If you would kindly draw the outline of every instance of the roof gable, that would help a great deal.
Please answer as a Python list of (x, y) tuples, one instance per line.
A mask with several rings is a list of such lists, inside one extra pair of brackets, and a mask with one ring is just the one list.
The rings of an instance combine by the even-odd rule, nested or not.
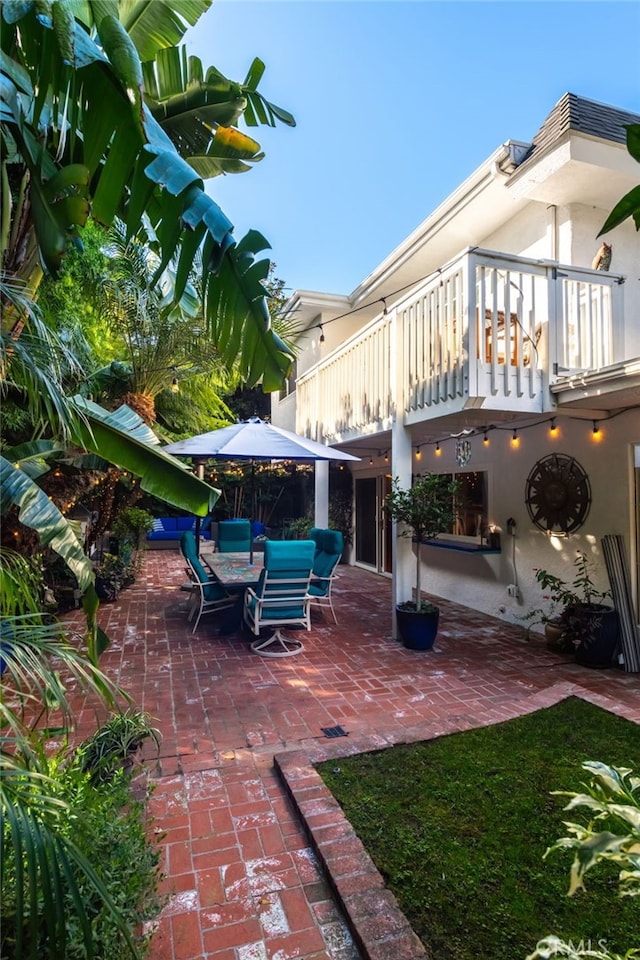
[(640, 124), (640, 115), (566, 92), (556, 104), (532, 140), (532, 146), (519, 168), (540, 155), (561, 139), (567, 131), (572, 130), (602, 139), (620, 143), (626, 143), (626, 124)]

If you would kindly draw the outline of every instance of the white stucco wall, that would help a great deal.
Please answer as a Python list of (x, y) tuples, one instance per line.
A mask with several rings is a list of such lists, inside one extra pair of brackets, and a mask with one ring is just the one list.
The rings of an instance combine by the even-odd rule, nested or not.
[(480, 245), (484, 248), (534, 258), (551, 259), (552, 242), (550, 234), (551, 215), (544, 204), (531, 202), (511, 219), (498, 229), (487, 235)]
[[(605, 589), (608, 585), (601, 549), (601, 537), (606, 534), (624, 534), (633, 557), (634, 551), (630, 541), (633, 487), (631, 453), (633, 443), (640, 443), (640, 415), (636, 409), (602, 424), (603, 438), (598, 445), (591, 440), (592, 422), (558, 419), (559, 431), (556, 439), (550, 438), (548, 425), (538, 425), (520, 432), (521, 444), (516, 451), (510, 445), (512, 431), (491, 431), (488, 451), (483, 445), (482, 438), (474, 438), (472, 459), (466, 469), (487, 470), (489, 486), (489, 520), (501, 529), (501, 555), (472, 554), (426, 546), (422, 546), (423, 590), (513, 622), (531, 609), (543, 605), (542, 591), (535, 579), (534, 568), (545, 568), (560, 576), (572, 579), (572, 563), (577, 550), (584, 550), (596, 563), (598, 583)], [(554, 451), (575, 457), (589, 477), (592, 499), (589, 515), (581, 528), (567, 538), (549, 537), (532, 524), (525, 502), (526, 480), (536, 461)], [(446, 442), (438, 462), (423, 462), (420, 469), (456, 470), (454, 442)], [(516, 521), (516, 538), (508, 537), (506, 521), (511, 517)], [(520, 589), (519, 600), (508, 596), (507, 585), (517, 583)]]

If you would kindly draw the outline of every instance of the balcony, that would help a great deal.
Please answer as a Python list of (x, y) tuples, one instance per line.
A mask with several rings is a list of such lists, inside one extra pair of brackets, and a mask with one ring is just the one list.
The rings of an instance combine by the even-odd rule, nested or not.
[(338, 443), (388, 430), (401, 411), (407, 424), (434, 419), (478, 406), (485, 411), (539, 412), (554, 409), (550, 385), (579, 371), (595, 372), (622, 360), (623, 303), (622, 276), (479, 249), (470, 249), (417, 285), (386, 313), (380, 315), (297, 380), (296, 430), (321, 442)]

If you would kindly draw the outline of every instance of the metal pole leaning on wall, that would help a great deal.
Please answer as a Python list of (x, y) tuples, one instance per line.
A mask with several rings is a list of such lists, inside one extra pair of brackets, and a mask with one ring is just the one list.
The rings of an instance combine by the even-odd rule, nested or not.
[(640, 672), (640, 636), (636, 624), (632, 601), (629, 570), (625, 551), (624, 538), (620, 535), (605, 535), (602, 539), (603, 552), (611, 586), (613, 601), (619, 617), (621, 645), (624, 661), (624, 671), (633, 673)]

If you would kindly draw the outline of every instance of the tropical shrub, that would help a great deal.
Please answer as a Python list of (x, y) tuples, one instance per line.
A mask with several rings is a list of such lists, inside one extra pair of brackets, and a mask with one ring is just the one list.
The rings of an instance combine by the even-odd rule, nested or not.
[[(41, 763), (41, 772), (45, 774), (50, 803), (60, 808), (55, 820), (59, 837), (70, 843), (92, 865), (103, 884), (118, 915), (117, 919), (79, 863), (71, 862), (58, 878), (62, 889), (56, 891), (63, 902), (64, 960), (84, 960), (88, 955), (113, 960), (134, 956), (133, 944), (141, 957), (145, 952), (150, 937), (142, 932), (142, 924), (158, 912), (159, 851), (148, 840), (143, 803), (132, 797), (129, 774), (119, 771), (109, 779), (96, 781), (77, 759), (68, 763), (62, 755)], [(29, 872), (21, 869), (25, 856), (15, 856), (15, 840), (11, 819), (3, 821), (2, 838), (3, 856), (2, 879), (2, 957), (8, 960), (21, 957), (49, 958), (54, 956), (43, 916), (48, 906), (46, 889), (37, 901), (29, 900)], [(37, 787), (26, 774), (21, 780), (25, 793), (34, 796)], [(122, 924), (133, 934), (133, 943), (127, 943)], [(87, 922), (90, 933), (90, 949), (85, 940)], [(26, 910), (17, 903), (24, 896), (28, 905)], [(40, 854), (47, 857), (50, 853), (44, 845)]]
[(153, 529), (154, 518), (151, 513), (138, 507), (130, 506), (121, 511), (112, 526), (113, 532), (117, 537), (124, 539), (130, 539), (137, 548), (142, 542), (145, 535)]
[[(125, 696), (89, 658), (80, 637), (67, 637), (65, 625), (39, 612), (39, 570), (35, 564), (4, 548), (0, 553), (0, 615), (2, 619), (2, 694), (0, 701), (0, 885), (2, 905), (1, 956), (8, 960), (37, 957), (49, 960), (140, 955), (131, 931), (146, 912), (146, 889), (151, 903), (154, 882), (149, 850), (142, 851), (136, 817), (142, 811), (132, 801), (123, 777), (108, 795), (89, 791), (91, 772), (83, 772), (79, 762), (60, 753), (51, 758), (52, 737), (64, 743), (74, 724), (74, 707), (69, 697), (70, 689), (88, 698), (88, 702), (113, 711)], [(142, 895), (136, 900), (133, 890), (140, 889)]]
[[(584, 878), (587, 872), (599, 865), (611, 864), (618, 868), (618, 896), (623, 897), (640, 896), (640, 778), (631, 769), (606, 765), (600, 762), (586, 761), (581, 767), (592, 776), (583, 793), (554, 791), (557, 795), (570, 797), (564, 811), (582, 810), (588, 817), (587, 825), (565, 820), (569, 835), (558, 839), (545, 853), (545, 857), (554, 851), (570, 849), (574, 852), (568, 897), (585, 890)], [(595, 960), (629, 960), (640, 957), (640, 946), (630, 948), (623, 956), (608, 952), (604, 939), (593, 945), (568, 943), (555, 936), (548, 936), (538, 942), (535, 950), (526, 960), (548, 960), (559, 956), (572, 960), (589, 957)]]
[(133, 756), (147, 739), (151, 739), (158, 748), (160, 740), (159, 732), (152, 725), (150, 716), (132, 708), (115, 714), (78, 747), (77, 758), (81, 770), (90, 772), (93, 780), (112, 780), (118, 771), (130, 765)]

